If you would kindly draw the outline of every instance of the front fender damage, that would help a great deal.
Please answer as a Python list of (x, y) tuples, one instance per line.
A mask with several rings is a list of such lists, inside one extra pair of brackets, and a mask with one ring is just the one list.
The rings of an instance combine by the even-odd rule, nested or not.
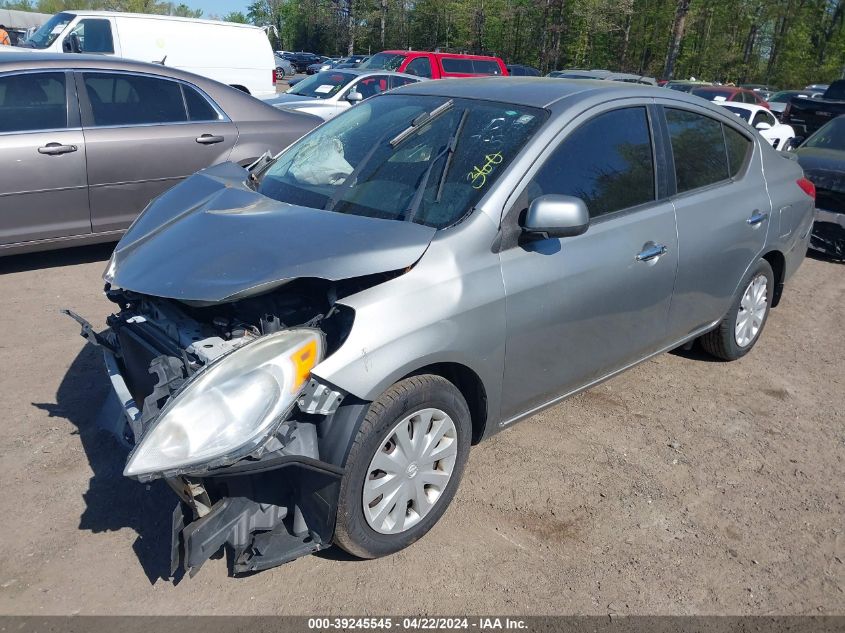
[(356, 402), (339, 407), (330, 417), (328, 427), (342, 430), (321, 436), (316, 423), (294, 419), (286, 421), (274, 438), (276, 450), (268, 450), (259, 457), (244, 460), (227, 467), (207, 471), (196, 476), (187, 475), (166, 480), (181, 499), (173, 511), (171, 559), (171, 573), (175, 574), (180, 566), (193, 576), (207, 559), (224, 547), (230, 549), (232, 573), (238, 574), (264, 570), (326, 548), (332, 544), (340, 485), (349, 444), (368, 408), (368, 403)]
[[(179, 499), (172, 516), (171, 573), (176, 575), (180, 567), (193, 576), (209, 558), (224, 549), (229, 555), (230, 570), (234, 575), (268, 569), (332, 545), (340, 484), (349, 447), (369, 406), (326, 382), (311, 377), (291, 411), (259, 448), (235, 462), (215, 467), (207, 466), (163, 478)], [(244, 339), (281, 328), (293, 321), (265, 318), (254, 333), (248, 324), (233, 318), (223, 327), (225, 340), (218, 336), (217, 325), (186, 319), (183, 311), (172, 304), (148, 305), (139, 300), (129, 304), (120, 296), (121, 313), (108, 318), (110, 329), (98, 334), (89, 323), (77, 315), (70, 315), (81, 325), (83, 338), (102, 349), (109, 379), (122, 408), (122, 421), (112, 429), (126, 447), (139, 443), (165, 404), (204, 364), (240, 345)], [(330, 330), (331, 318), (322, 318), (323, 329)], [(139, 481), (148, 481), (156, 476), (141, 476)]]

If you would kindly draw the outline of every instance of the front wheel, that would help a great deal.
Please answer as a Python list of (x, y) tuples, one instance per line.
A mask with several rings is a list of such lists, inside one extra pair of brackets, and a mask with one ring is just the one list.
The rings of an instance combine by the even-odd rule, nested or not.
[(364, 558), (373, 558), (390, 554), (405, 548), (426, 534), (445, 512), (458, 487), (468, 455), (471, 438), (471, 418), (465, 399), (451, 382), (437, 375), (418, 375), (399, 381), (372, 403), (351, 447), (339, 495), (335, 542), (351, 554)]
[(774, 289), (774, 275), (770, 265), (765, 259), (760, 259), (743, 281), (730, 309), (717, 328), (701, 337), (701, 344), (707, 352), (716, 357), (725, 360), (736, 360), (748, 353), (759, 339), (768, 317)]

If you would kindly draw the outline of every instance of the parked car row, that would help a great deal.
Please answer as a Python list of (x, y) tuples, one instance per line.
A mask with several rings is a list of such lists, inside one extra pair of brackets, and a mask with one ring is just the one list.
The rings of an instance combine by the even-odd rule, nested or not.
[(421, 77), (399, 73), (351, 68), (353, 69), (333, 70), (320, 72), (298, 82), (286, 92), (266, 101), (270, 105), (289, 111), (305, 112), (327, 120), (356, 104), (379, 93), (411, 83), (423, 80)]

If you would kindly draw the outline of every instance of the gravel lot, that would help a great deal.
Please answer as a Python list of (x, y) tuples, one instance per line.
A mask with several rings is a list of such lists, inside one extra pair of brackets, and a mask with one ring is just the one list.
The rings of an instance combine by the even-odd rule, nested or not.
[(108, 387), (98, 353), (78, 336), (78, 326), (57, 311), (69, 306), (101, 327), (111, 306), (100, 293), (100, 277), (111, 248), (103, 246), (0, 259), (0, 320), (6, 334), (0, 345), (0, 480), (4, 489), (0, 501), (0, 613), (194, 614), (255, 613), (300, 614), (772, 614), (845, 613), (845, 336), (845, 266), (809, 258), (794, 277), (755, 351), (737, 363), (715, 363), (697, 351), (664, 355), (507, 431), (473, 450), (460, 492), (444, 518), (425, 539), (395, 556), (361, 563), (333, 550), (242, 579), (228, 579), (225, 560), (210, 560), (195, 578), (175, 584), (163, 579), (169, 568), (169, 518), (175, 499), (160, 483), (147, 487), (120, 477), (126, 453), (98, 426)]

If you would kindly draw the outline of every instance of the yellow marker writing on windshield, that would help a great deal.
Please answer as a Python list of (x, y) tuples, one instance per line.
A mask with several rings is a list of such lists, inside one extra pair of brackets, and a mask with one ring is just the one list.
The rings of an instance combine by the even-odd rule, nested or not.
[(476, 166), (468, 173), (467, 177), (470, 181), (474, 189), (481, 189), (486, 183), (486, 178), (493, 170), (494, 166), (499, 164), (503, 161), (503, 157), (499, 151), (495, 153), (485, 155), (485, 161), (484, 165), (480, 167)]

